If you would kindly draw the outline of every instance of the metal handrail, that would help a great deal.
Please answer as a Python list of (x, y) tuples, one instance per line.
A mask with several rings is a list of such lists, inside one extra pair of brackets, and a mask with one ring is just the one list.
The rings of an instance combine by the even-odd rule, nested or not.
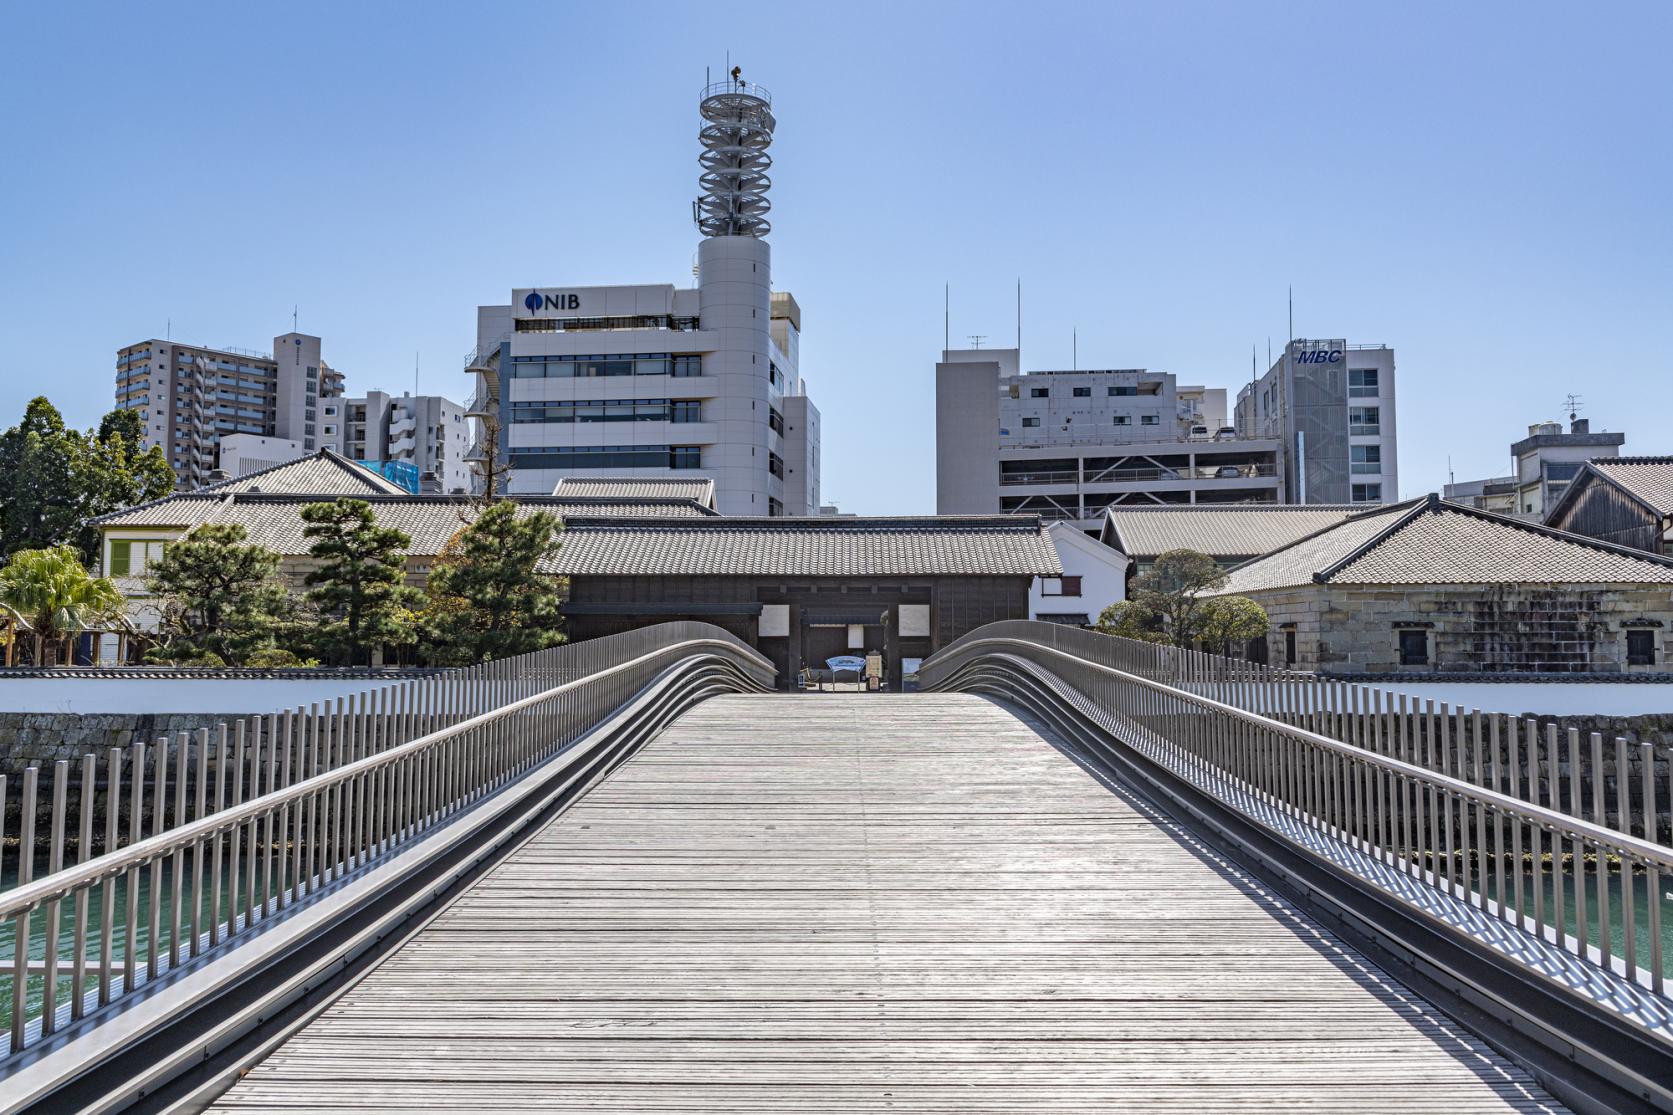
[[(1594, 768), (1592, 820), (1581, 815), (1578, 777), (1571, 785), (1572, 814), (1501, 790), (1506, 772), (1512, 792), (1521, 787), (1517, 736), (1501, 740), (1500, 720), (1490, 719), (1492, 785), (1485, 785), (1481, 750), (1474, 751), (1473, 780), (1435, 768), (1432, 747), (1447, 737), (1413, 730), (1407, 706), (1342, 685), (1226, 660), (1084, 632), (1069, 633), (1029, 621), (1004, 621), (970, 633), (921, 664), (920, 688), (991, 688), (981, 673), (996, 664), (1027, 663), (1061, 681), (1133, 740), (1146, 738), (1171, 750), (1183, 763), (1239, 794), (1249, 795), (1448, 895), (1461, 899), (1586, 961), (1662, 995), (1665, 991), (1660, 905), (1660, 879), (1673, 872), (1673, 849), (1655, 841), (1655, 796), (1650, 764), (1643, 764), (1641, 789), (1645, 838), (1632, 835), (1631, 784), (1622, 780), (1618, 828), (1607, 824), (1600, 760)], [(1642, 868), (1649, 884), (1647, 973), (1640, 968), (1633, 879)], [(1076, 636), (1101, 642), (1138, 669), (1125, 669), (1058, 645)], [(1617, 949), (1611, 934), (1609, 859), (1621, 865), (1621, 942)], [(1346, 738), (1336, 738), (1289, 720), (1336, 724)], [(1535, 746), (1531, 772), (1537, 780), (1542, 762)], [(1508, 743), (1508, 762), (1501, 766), (1500, 742)], [(1587, 912), (1595, 882), (1595, 921)], [(1433, 701), (1417, 717), (1433, 717)], [(1546, 757), (1557, 772), (1555, 749)]]
[(77, 888), (100, 881), (238, 827), (245, 822), (428, 751), (489, 724), (681, 650), (703, 646), (736, 650), (733, 646), (719, 639), (696, 639), (676, 643), (572, 681), (492, 709), (389, 749), (293, 784), (285, 788), (144, 839), (125, 848), (63, 870), (0, 894), (0, 921), (38, 908), (50, 900), (66, 898)]
[[(68, 1018), (72, 1022), (145, 989), (186, 960), (260, 927), (276, 914), (411, 842), (541, 764), (611, 716), (660, 673), (690, 663), (692, 692), (769, 689), (776, 674), (772, 663), (730, 633), (707, 624), (677, 621), (584, 643), (554, 648), (325, 703), (221, 726), (215, 744), (202, 728), (194, 750), (183, 732), (171, 786), (169, 747), (155, 748), (154, 780), (147, 800), (143, 743), (131, 748), (127, 846), (117, 848), (122, 749), (112, 749), (104, 810), (108, 852), (88, 859), (94, 816), (96, 761), (90, 754), (82, 761), (79, 864), (62, 867), (69, 763), (55, 764), (50, 874), (30, 879), (37, 770), (25, 770), (19, 886), (0, 896), (0, 916), (13, 922), (12, 987), (11, 1053), (16, 1053), (60, 1027), (60, 976), (69, 984)], [(62, 961), (58, 933), (69, 903), (75, 944)], [(43, 941), (31, 941), (32, 916), (44, 907), (46, 933)], [(164, 925), (164, 863), (168, 863), (173, 900)], [(150, 891), (142, 912), (138, 888), (141, 870), (149, 873)], [(126, 879), (124, 911), (115, 909), (118, 879)], [(147, 803), (152, 808), (152, 835), (141, 835)], [(91, 928), (87, 916), (96, 897), (102, 914)], [(31, 944), (44, 951), (45, 961), (30, 961)], [(40, 1007), (28, 1003), (35, 986), (43, 991)], [(172, 789), (173, 828), (164, 824)]]

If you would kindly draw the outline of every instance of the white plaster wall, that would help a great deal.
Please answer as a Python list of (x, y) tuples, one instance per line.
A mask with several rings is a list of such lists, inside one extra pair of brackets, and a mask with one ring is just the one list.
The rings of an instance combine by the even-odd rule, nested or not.
[(241, 710), (255, 715), (380, 689), (393, 683), (386, 680), (362, 678), (283, 679), (161, 678), (8, 678), (0, 682), (0, 711), (79, 713), (230, 713)]
[(1071, 522), (1052, 523), (1048, 530), (1066, 576), (1082, 576), (1082, 591), (1079, 597), (1045, 596), (1041, 578), (1035, 578), (1030, 589), (1029, 617), (1036, 618), (1042, 613), (1086, 613), (1090, 622), (1095, 623), (1100, 613), (1111, 604), (1125, 599), (1125, 571), (1128, 557), (1090, 537)]

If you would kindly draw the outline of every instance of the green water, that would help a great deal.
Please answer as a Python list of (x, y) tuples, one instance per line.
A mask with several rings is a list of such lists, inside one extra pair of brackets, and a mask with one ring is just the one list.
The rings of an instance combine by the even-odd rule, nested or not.
[[(105, 935), (104, 895), (111, 894), (111, 977), (121, 980), (129, 944), (127, 917), (129, 880), (124, 874), (91, 887), (88, 892), (84, 954), (90, 959), (85, 972), (85, 988), (95, 991), (101, 982), (99, 956)], [(72, 960), (75, 954), (76, 904), (72, 897), (59, 903), (56, 1002), (60, 1006), (70, 1001)], [(152, 874), (148, 868), (136, 872), (133, 944), (136, 969), (145, 968), (151, 945)], [(15, 918), (0, 923), (0, 1033), (10, 1029), (13, 1006), (13, 972), (11, 964), (18, 924)], [(157, 913), (159, 965), (165, 964), (173, 934), (174, 894), (172, 861), (162, 864), (157, 887), (159, 906)], [(191, 918), (194, 893), (192, 863), (187, 855), (181, 873), (181, 924), (179, 940), (183, 945), (191, 940)], [(28, 955), (31, 960), (44, 961), (47, 950), (49, 915), (44, 907), (29, 916)], [(38, 1015), (45, 998), (45, 974), (38, 970), (28, 977), (26, 1018)], [(198, 912), (200, 933), (207, 933), (209, 925), (209, 865), (205, 861), (201, 873), (205, 880)], [(219, 887), (219, 917), (226, 921), (233, 889), (224, 864)], [(17, 885), (17, 874), (14, 868), (0, 877), (0, 894)], [(249, 877), (248, 864), (241, 859), (241, 873)], [(243, 897), (239, 896), (238, 913), (245, 912)], [(36, 878), (45, 871), (38, 865)]]

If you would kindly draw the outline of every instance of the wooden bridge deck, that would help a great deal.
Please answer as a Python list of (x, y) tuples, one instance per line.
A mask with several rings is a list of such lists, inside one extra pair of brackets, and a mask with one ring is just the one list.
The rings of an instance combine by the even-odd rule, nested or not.
[(969, 695), (829, 695), (722, 697), (698, 707), (484, 880), (219, 1100), (220, 1112), (460, 1110), (706, 1112), (1225, 1110), (1487, 1111), (1559, 1109), (1528, 1077), (1301, 916), (1075, 765), (1009, 712)]

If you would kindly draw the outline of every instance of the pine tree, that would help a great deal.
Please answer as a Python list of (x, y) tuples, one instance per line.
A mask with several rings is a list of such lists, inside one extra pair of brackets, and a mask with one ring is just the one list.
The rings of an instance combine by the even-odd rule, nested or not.
[(518, 516), (518, 506), (509, 500), (490, 503), (475, 521), (455, 535), (433, 566), (428, 584), (429, 602), (425, 615), (431, 657), (452, 662), (473, 663), (532, 651), (564, 642), (559, 619), (563, 580), (539, 573), (540, 562), (555, 551), (562, 522), (554, 515), (540, 511)]
[(164, 643), (147, 656), (155, 660), (177, 662), (203, 659), (212, 654), (228, 665), (242, 665), (258, 650), (271, 649), (289, 613), (289, 596), (277, 575), (281, 555), (262, 546), (245, 544), (246, 530), (239, 524), (205, 524), (165, 548), (162, 559), (151, 566), (148, 588), (158, 600)]
[(369, 664), (375, 648), (413, 642), (415, 634), (413, 608), (420, 594), (404, 585), (405, 554), (412, 541), (399, 529), (378, 527), (367, 501), (342, 498), (332, 502), (310, 504), (301, 508), (305, 537), (312, 540), (310, 555), (320, 565), (304, 578), (310, 587), (307, 598), (321, 613), (313, 637), (323, 655), (335, 664)]

